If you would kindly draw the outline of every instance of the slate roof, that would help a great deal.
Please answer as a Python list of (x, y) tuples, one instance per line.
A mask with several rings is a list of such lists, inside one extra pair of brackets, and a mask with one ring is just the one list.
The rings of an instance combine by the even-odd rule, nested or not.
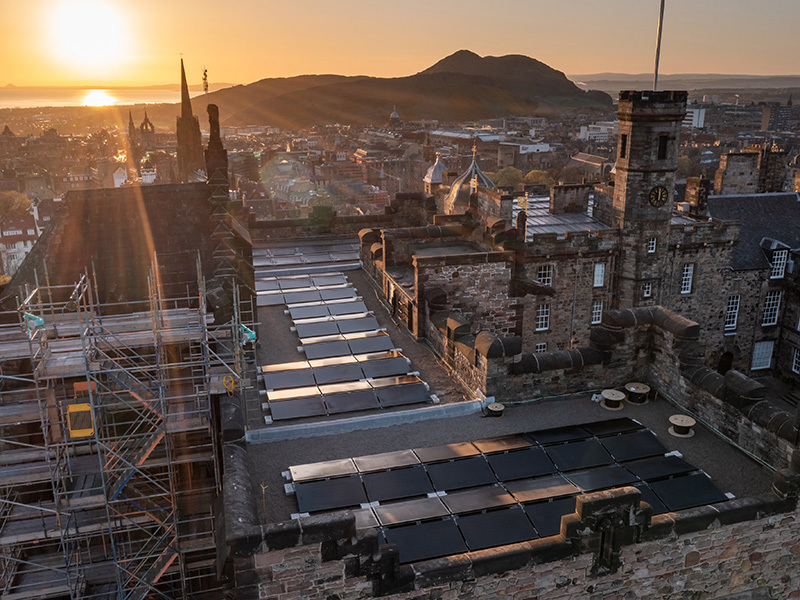
[(729, 221), (738, 221), (742, 223), (739, 242), (734, 249), (732, 265), (733, 270), (747, 270), (769, 268), (769, 261), (760, 244), (764, 238), (772, 238), (792, 248), (800, 248), (800, 193), (769, 193), (767, 194), (750, 194), (709, 196), (708, 202), (709, 215), (714, 218)]

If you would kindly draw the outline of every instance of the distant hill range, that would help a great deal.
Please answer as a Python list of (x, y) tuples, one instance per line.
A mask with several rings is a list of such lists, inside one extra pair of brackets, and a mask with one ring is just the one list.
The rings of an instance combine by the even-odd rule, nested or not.
[[(768, 76), (717, 74), (674, 74), (659, 76), (659, 89), (696, 90), (737, 90), (760, 89), (787, 89), (800, 88), (800, 75)], [(625, 89), (652, 89), (653, 74), (600, 73), (598, 74), (570, 75), (571, 79), (584, 89), (594, 89), (601, 90), (616, 97), (619, 91)]]
[[(560, 72), (539, 61), (525, 56), (481, 57), (467, 50), (461, 50), (414, 75), (400, 78), (352, 77), (332, 75), (305, 75), (297, 77), (264, 79), (248, 85), (241, 85), (207, 94), (207, 102), (219, 105), (223, 125), (268, 124), (290, 129), (306, 128), (313, 125), (336, 123), (360, 125), (386, 123), (395, 105), (402, 120), (435, 119), (446, 122), (484, 119), (515, 115), (545, 114), (557, 107), (591, 108), (611, 105), (612, 99), (606, 93), (582, 90)], [(195, 110), (199, 115), (202, 111), (199, 105)]]

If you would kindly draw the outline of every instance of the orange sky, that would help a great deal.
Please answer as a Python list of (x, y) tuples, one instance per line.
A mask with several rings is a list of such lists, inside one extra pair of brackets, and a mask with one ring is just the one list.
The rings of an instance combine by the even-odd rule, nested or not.
[[(498, 0), (490, 2), (474, 0), (389, 0), (323, 2), (308, 0), (236, 0), (229, 2), (202, 0), (27, 0), (23, 2), (4, 0), (0, 27), (0, 85), (147, 85), (177, 82), (177, 62), (183, 52), (190, 83), (199, 84), (203, 65), (207, 67), (211, 82), (248, 83), (262, 78), (313, 73), (364, 74), (387, 77), (414, 74), (456, 50), (467, 48), (481, 55), (527, 54), (571, 75), (606, 72), (651, 72), (659, 0)], [(800, 23), (799, 0), (667, 0), (661, 73), (799, 74), (794, 42)]]

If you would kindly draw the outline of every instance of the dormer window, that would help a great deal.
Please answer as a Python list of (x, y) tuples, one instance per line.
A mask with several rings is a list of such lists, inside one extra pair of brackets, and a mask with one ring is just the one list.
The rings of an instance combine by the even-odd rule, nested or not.
[(784, 277), (788, 256), (788, 249), (780, 249), (773, 252), (771, 264), (770, 279), (779, 279)]

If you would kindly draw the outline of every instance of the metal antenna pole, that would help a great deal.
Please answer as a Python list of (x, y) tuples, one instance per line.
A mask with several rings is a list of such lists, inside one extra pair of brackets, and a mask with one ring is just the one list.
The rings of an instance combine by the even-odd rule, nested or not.
[(664, 14), (665, 0), (661, 0), (660, 5), (660, 10), (657, 33), (657, 40), (655, 60), (653, 91), (657, 91), (658, 85), (658, 75), (661, 44), (663, 21)]

